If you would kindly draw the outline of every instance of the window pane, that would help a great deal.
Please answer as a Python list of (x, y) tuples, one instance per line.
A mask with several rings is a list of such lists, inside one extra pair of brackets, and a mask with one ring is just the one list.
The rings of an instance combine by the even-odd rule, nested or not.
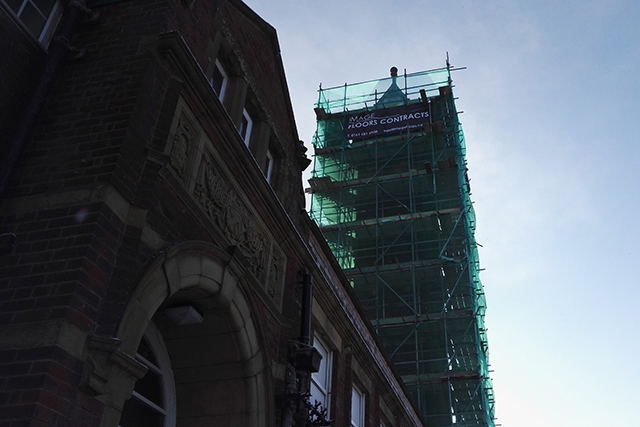
[(271, 183), (271, 179), (273, 171), (274, 162), (273, 161), (273, 157), (270, 151), (268, 150), (266, 154), (265, 170), (264, 168), (266, 180)]
[(120, 421), (120, 426), (125, 427), (162, 427), (164, 423), (164, 419), (163, 415), (157, 412), (150, 407), (140, 401), (134, 396), (129, 399), (124, 406)]
[(313, 345), (319, 352), (322, 358), (318, 372), (312, 374), (312, 379), (310, 391), (311, 395), (310, 402), (314, 404), (314, 401), (322, 402), (324, 408), (329, 409), (330, 404), (331, 374), (331, 353), (324, 343), (315, 336)]
[(147, 337), (143, 337), (140, 343), (137, 353), (152, 363), (157, 366), (158, 364), (155, 354), (146, 338)]
[(224, 82), (224, 77), (221, 72), (217, 65), (214, 69), (211, 79), (210, 83), (212, 87), (218, 96), (220, 96), (222, 87)]
[(31, 34), (36, 38), (39, 38), (41, 32), (45, 25), (46, 20), (35, 8), (31, 3), (28, 3), (21, 14), (20, 18), (26, 26)]
[(240, 135), (242, 138), (244, 140), (246, 136), (248, 128), (248, 121), (247, 117), (243, 115), (241, 122), (239, 131)]
[(321, 403), (323, 407), (327, 408), (326, 396), (323, 391), (320, 390), (314, 382), (311, 383), (310, 391), (311, 395), (309, 400), (312, 405), (315, 404), (316, 401)]
[(151, 369), (149, 369), (143, 378), (140, 379), (136, 382), (134, 390), (160, 407), (164, 407), (162, 391), (162, 379), (159, 374)]
[(224, 99), (228, 78), (228, 76), (224, 68), (220, 62), (217, 59), (214, 65), (214, 69), (210, 80), (210, 84), (214, 91), (218, 96), (221, 101)]
[(249, 146), (252, 128), (252, 120), (247, 111), (243, 109), (243, 113), (240, 125), (239, 132), (241, 137), (244, 141), (247, 146)]
[(135, 383), (132, 397), (125, 402), (121, 416), (120, 427), (156, 427), (175, 426), (175, 401), (174, 386), (169, 357), (162, 336), (151, 322), (140, 342), (136, 356), (136, 360), (146, 366), (148, 370), (144, 376)]
[(327, 389), (330, 378), (330, 374), (328, 370), (329, 354), (327, 349), (322, 342), (315, 338), (314, 343), (314, 347), (318, 350), (322, 357), (322, 358), (318, 372), (312, 374), (312, 378), (321, 385), (323, 389)]
[(5, 0), (6, 4), (12, 9), (14, 13), (18, 14), (20, 8), (24, 2), (23, 0)]
[(351, 423), (353, 427), (360, 427), (364, 425), (364, 395), (354, 388), (352, 390), (352, 396), (351, 417), (352, 421)]
[(54, 5), (55, 5), (55, 1), (51, 0), (34, 0), (33, 2), (35, 5), (45, 17), (49, 17), (49, 15), (50, 15)]

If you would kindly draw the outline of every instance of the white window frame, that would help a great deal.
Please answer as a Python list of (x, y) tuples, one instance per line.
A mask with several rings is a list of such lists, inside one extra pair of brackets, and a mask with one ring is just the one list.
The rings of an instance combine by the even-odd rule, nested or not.
[[(228, 81), (228, 74), (223, 66), (219, 60), (216, 60), (214, 66), (214, 71), (211, 78), (210, 78), (209, 82), (212, 88), (220, 101), (223, 101), (226, 92)], [(217, 69), (219, 71), (222, 77), (222, 83), (220, 89), (220, 93), (217, 93), (213, 85), (214, 80), (213, 75)]]
[[(0, 0), (0, 2), (12, 15), (16, 17), (22, 27), (43, 46), (47, 47), (50, 41), (54, 31), (58, 23), (62, 13), (62, 5), (60, 0), (56, 0), (48, 16), (46, 16), (41, 12), (33, 1), (34, 0), (22, 0), (21, 4), (18, 10), (14, 11), (4, 0)], [(33, 34), (25, 23), (24, 23), (22, 18), (26, 5), (31, 5), (45, 20), (45, 24), (39, 34)]]
[(247, 121), (245, 126), (242, 120), (239, 129), (240, 135), (244, 142), (247, 147), (249, 147), (253, 123), (253, 121), (246, 109), (243, 109), (242, 115), (242, 119)]
[(136, 391), (133, 390), (131, 399), (135, 398), (145, 405), (160, 413), (164, 416), (164, 427), (175, 427), (176, 423), (176, 403), (175, 384), (169, 356), (162, 336), (157, 328), (153, 323), (149, 323), (144, 335), (157, 360), (157, 365), (148, 360), (140, 354), (136, 354), (136, 359), (145, 365), (148, 369), (153, 371), (160, 375), (162, 382), (164, 405), (161, 407)]
[(331, 391), (331, 386), (333, 358), (333, 354), (330, 349), (318, 336), (314, 336), (313, 347), (317, 349), (322, 356), (322, 360), (320, 364), (320, 368), (318, 372), (312, 373), (311, 378), (311, 390), (310, 403), (313, 404), (317, 401), (321, 403), (323, 408), (327, 410), (327, 417), (330, 417), (331, 407), (330, 409)]
[(272, 183), (272, 179), (274, 166), (274, 158), (270, 150), (268, 149), (266, 153), (266, 161), (265, 170), (264, 172), (266, 180), (271, 184)]
[(366, 403), (365, 394), (357, 386), (353, 385), (352, 388), (351, 413), (351, 427), (364, 427), (365, 423), (365, 407)]

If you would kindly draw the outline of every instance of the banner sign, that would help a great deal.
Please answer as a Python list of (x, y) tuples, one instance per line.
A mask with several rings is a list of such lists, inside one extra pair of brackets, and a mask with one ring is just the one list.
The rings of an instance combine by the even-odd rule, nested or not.
[(357, 139), (390, 135), (399, 132), (421, 128), (430, 121), (429, 116), (428, 106), (423, 104), (413, 104), (350, 115), (347, 118), (344, 134), (347, 139)]

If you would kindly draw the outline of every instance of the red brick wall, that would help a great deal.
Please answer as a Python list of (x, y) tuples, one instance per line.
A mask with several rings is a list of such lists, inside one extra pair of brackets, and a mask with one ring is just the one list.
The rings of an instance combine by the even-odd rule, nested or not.
[[(206, 49), (215, 32), (218, 1), (196, 1), (192, 10), (177, 0), (133, 0), (99, 8), (100, 21), (83, 23), (72, 43), (87, 50), (84, 59), (67, 59), (53, 82), (47, 103), (3, 196), (0, 233), (15, 233), (16, 247), (0, 255), (0, 327), (37, 329), (63, 319), (86, 333), (112, 337), (135, 285), (157, 252), (142, 242), (142, 228), (127, 224), (105, 204), (97, 201), (103, 184), (112, 185), (129, 203), (146, 212), (145, 222), (169, 245), (190, 239), (218, 242), (220, 237), (203, 221), (184, 216), (193, 209), (158, 176), (160, 165), (148, 159), (150, 150), (161, 150), (166, 142), (181, 83), (171, 78), (160, 57), (155, 42), (160, 33), (178, 29), (203, 68), (207, 62)], [(85, 364), (54, 345), (30, 344), (26, 339), (22, 347), (0, 349), (0, 425), (57, 425), (90, 426), (99, 424), (103, 405), (77, 389)], [(279, 75), (271, 63), (278, 59), (269, 38), (261, 35), (265, 29), (239, 16), (233, 8), (225, 8), (225, 25), (235, 28), (233, 33), (252, 68), (249, 78), (267, 102), (268, 114), (289, 139), (283, 141), (294, 158), (297, 141)], [(43, 56), (24, 47), (12, 51), (15, 35), (0, 31), (0, 52), (10, 50), (9, 60), (16, 71), (11, 84), (18, 88), (0, 102), (0, 118), (19, 97), (34, 76), (22, 70), (36, 70)], [(271, 340), (270, 355), (284, 360), (287, 339), (275, 339), (293, 334), (296, 328), (282, 329), (279, 319), (268, 319), (261, 328)], [(287, 295), (296, 291), (298, 264), (290, 264), (286, 273)], [(283, 308), (295, 318), (296, 299)]]
[(3, 410), (0, 420), (1, 425), (22, 426), (68, 425), (76, 427), (98, 425), (102, 411), (102, 403), (78, 392), (77, 386), (82, 366), (81, 362), (54, 346), (36, 348), (0, 350), (0, 365), (3, 372), (0, 393), (0, 406)]

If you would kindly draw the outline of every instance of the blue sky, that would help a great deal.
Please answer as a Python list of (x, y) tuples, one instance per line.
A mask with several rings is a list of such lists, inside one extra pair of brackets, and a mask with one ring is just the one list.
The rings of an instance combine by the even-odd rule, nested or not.
[(640, 145), (637, 140), (640, 133), (640, 1), (484, 1), (472, 0), (380, 2), (376, 1), (246, 0), (247, 4), (277, 29), (300, 138), (309, 143), (315, 129), (314, 105), (318, 84), (328, 87), (388, 76), (391, 65), (412, 72), (444, 66), (447, 51), (454, 66), (468, 68), (453, 75), (468, 148), (469, 171), (478, 222), (477, 235), (488, 304), (487, 321), (498, 421), (503, 427), (639, 426), (635, 409), (640, 397), (640, 337), (640, 281), (637, 274), (640, 263)]

